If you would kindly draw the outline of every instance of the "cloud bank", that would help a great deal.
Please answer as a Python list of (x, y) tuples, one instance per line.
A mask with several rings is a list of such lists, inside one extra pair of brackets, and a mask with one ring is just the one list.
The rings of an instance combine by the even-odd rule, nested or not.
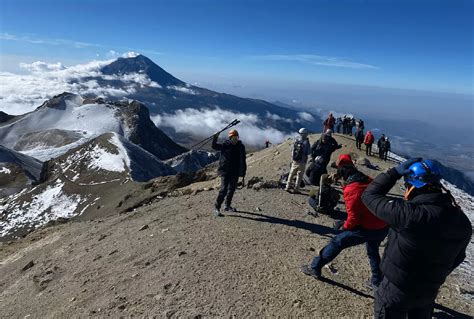
[[(255, 145), (262, 146), (267, 139), (274, 143), (278, 143), (286, 139), (288, 135), (273, 128), (269, 127), (263, 126), (256, 114), (246, 114), (223, 110), (219, 108), (213, 109), (194, 109), (189, 108), (182, 110), (178, 110), (174, 113), (154, 116), (152, 118), (153, 122), (159, 127), (167, 126), (172, 128), (178, 133), (187, 133), (200, 136), (210, 136), (220, 129), (224, 127), (234, 119), (238, 119), (242, 122), (235, 127), (239, 132), (239, 134), (244, 144)], [(221, 136), (227, 136), (227, 132), (223, 132)]]
[(358, 69), (379, 69), (379, 67), (370, 64), (366, 64), (352, 61), (348, 59), (344, 58), (323, 56), (319, 55), (307, 54), (298, 54), (294, 55), (263, 55), (251, 56), (250, 59), (264, 61), (278, 61), (297, 62), (311, 65), (315, 65), (331, 67), (347, 68)]
[[(39, 61), (28, 64), (23, 62), (19, 65), (23, 68), (31, 73), (24, 76), (7, 72), (0, 72), (0, 111), (15, 115), (21, 114), (32, 111), (46, 100), (65, 91), (82, 95), (93, 95), (101, 97), (106, 97), (121, 98), (131, 94), (135, 93), (137, 87), (161, 87), (158, 83), (151, 81), (146, 75), (141, 73), (118, 76), (103, 75), (99, 70), (104, 66), (114, 61), (114, 60), (93, 61), (85, 64), (80, 64), (70, 67), (66, 67), (60, 63), (48, 63)], [(97, 79), (110, 80), (117, 80), (122, 82), (121, 87), (103, 86), (99, 85)], [(137, 53), (132, 52), (125, 55), (133, 56)]]

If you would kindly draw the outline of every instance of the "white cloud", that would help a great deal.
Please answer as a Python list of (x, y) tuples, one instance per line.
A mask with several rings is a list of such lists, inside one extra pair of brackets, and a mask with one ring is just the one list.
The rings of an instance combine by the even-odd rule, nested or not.
[(48, 63), (40, 61), (37, 61), (30, 64), (24, 63), (20, 63), (20, 67), (34, 73), (48, 71), (56, 71), (63, 70), (66, 68), (60, 62), (54, 63)]
[[(165, 126), (172, 127), (177, 133), (189, 133), (194, 135), (209, 136), (225, 126), (234, 119), (238, 119), (242, 122), (233, 128), (238, 129), (241, 139), (244, 144), (257, 145), (262, 145), (267, 139), (275, 143), (279, 143), (289, 136), (273, 128), (261, 126), (260, 122), (256, 114), (248, 114), (238, 113), (218, 108), (214, 109), (194, 109), (189, 108), (182, 110), (178, 110), (174, 113), (170, 114), (165, 114), (151, 117), (157, 126)], [(226, 136), (227, 132), (223, 132), (221, 136)]]
[(298, 112), (298, 114), (299, 118), (305, 121), (312, 122), (316, 121), (315, 120), (315, 119), (310, 113), (306, 112)]
[(379, 69), (379, 67), (373, 65), (355, 62), (345, 58), (323, 56), (311, 54), (297, 54), (293, 55), (264, 55), (252, 56), (248, 58), (255, 60), (268, 61), (281, 61), (296, 62), (308, 64), (313, 65), (318, 65), (332, 67), (350, 68), (357, 69)]
[(167, 86), (167, 89), (170, 89), (182, 92), (188, 94), (195, 95), (197, 94), (196, 91), (192, 90), (193, 89), (188, 88), (189, 85), (186, 86), (188, 87), (176, 86)]
[(141, 54), (133, 51), (129, 51), (131, 52), (127, 52), (122, 55), (125, 58), (132, 58), (136, 57), (140, 55)]
[[(112, 60), (94, 61), (84, 64), (80, 64), (65, 68), (61, 63), (48, 63), (40, 61), (34, 62), (30, 64), (22, 63), (21, 67), (31, 72), (31, 74), (21, 75), (5, 72), (0, 72), (0, 111), (15, 115), (25, 113), (33, 110), (40, 105), (46, 100), (65, 91), (83, 95), (88, 94), (103, 97), (109, 96), (119, 98), (135, 93), (137, 88), (146, 86), (160, 88), (159, 84), (150, 80), (145, 74), (130, 74), (119, 76), (106, 76), (101, 74), (100, 69), (115, 60), (111, 59)], [(90, 77), (97, 77), (108, 80), (120, 80), (122, 84), (120, 88), (108, 86), (100, 86), (97, 80), (86, 79)]]
[(265, 117), (266, 115), (266, 118), (276, 121), (282, 121), (290, 123), (294, 122), (290, 119), (284, 118), (276, 114), (271, 113), (267, 111)]

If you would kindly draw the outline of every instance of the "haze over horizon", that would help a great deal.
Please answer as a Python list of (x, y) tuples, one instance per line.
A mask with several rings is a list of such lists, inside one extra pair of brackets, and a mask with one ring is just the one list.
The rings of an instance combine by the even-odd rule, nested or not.
[(270, 5), (264, 1), (159, 1), (151, 3), (147, 1), (120, 2), (114, 0), (70, 2), (59, 1), (7, 0), (1, 2), (0, 59), (0, 95), (4, 105), (16, 99), (6, 89), (6, 82), (23, 83), (24, 77), (97, 61), (112, 60), (131, 50), (144, 54), (172, 74), (191, 84), (245, 97), (263, 98), (271, 102), (277, 100), (309, 110), (320, 108), (360, 114), (360, 116), (398, 120), (415, 120), (459, 132), (473, 133), (473, 43), (472, 14), (474, 7), (472, 1), (441, 2), (409, 1), (340, 1), (336, 3), (328, 1), (275, 1)]

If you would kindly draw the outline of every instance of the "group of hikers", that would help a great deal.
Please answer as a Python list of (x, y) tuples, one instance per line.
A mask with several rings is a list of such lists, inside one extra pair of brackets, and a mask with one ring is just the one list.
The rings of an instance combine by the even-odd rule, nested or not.
[[(472, 225), (451, 194), (441, 183), (442, 174), (436, 161), (420, 158), (408, 159), (373, 179), (357, 169), (356, 165), (349, 154), (341, 154), (334, 163), (335, 173), (327, 174), (327, 169), (333, 152), (342, 147), (334, 138), (333, 131), (336, 122), (331, 113), (324, 123), (324, 131), (319, 139), (311, 145), (308, 138), (309, 131), (302, 127), (293, 141), (291, 149), (291, 164), (285, 190), (294, 193), (300, 193), (300, 188), (308, 184), (319, 186), (319, 192), (310, 191), (308, 202), (317, 212), (331, 215), (341, 196), (334, 185), (341, 185), (347, 216), (346, 220), (335, 220), (333, 227), (335, 235), (310, 263), (301, 267), (301, 272), (321, 280), (323, 266), (333, 261), (342, 250), (365, 243), (372, 276), (367, 285), (375, 294), (374, 310), (375, 318), (431, 318), (437, 294), (446, 277), (466, 258), (465, 252), (472, 234)], [(221, 144), (217, 143), (218, 133), (214, 136), (212, 147), (220, 152), (219, 172), (221, 176), (221, 186), (215, 205), (214, 216), (222, 216), (221, 206), (225, 199), (225, 211), (237, 212), (230, 204), (240, 176), (244, 179), (246, 172), (245, 149), (236, 130), (231, 130), (227, 140)], [(387, 194), (400, 178), (404, 179), (405, 191), (403, 199)], [(380, 245), (388, 237), (388, 241), (382, 259), (379, 253)], [(363, 121), (358, 120), (357, 130), (363, 131)], [(366, 144), (367, 134), (364, 141), (370, 151), (373, 140)], [(379, 141), (388, 141), (383, 135)], [(386, 152), (379, 157), (387, 159)]]
[[(353, 136), (353, 128), (355, 127), (354, 135), (356, 146), (360, 151), (362, 148), (362, 144), (364, 144), (366, 148), (366, 156), (372, 156), (372, 146), (375, 140), (374, 134), (370, 130), (364, 135), (365, 123), (361, 118), (356, 120), (354, 116), (345, 115), (342, 117), (334, 118), (332, 111), (323, 123), (323, 132), (330, 130), (332, 132), (341, 133), (341, 126), (342, 128), (342, 134)], [(389, 152), (391, 149), (391, 145), (389, 139), (383, 133), (377, 142), (378, 155), (380, 159), (387, 161)]]

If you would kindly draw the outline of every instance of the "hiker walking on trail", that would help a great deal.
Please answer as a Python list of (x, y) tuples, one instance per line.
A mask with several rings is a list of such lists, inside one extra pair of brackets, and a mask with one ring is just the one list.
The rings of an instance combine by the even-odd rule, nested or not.
[(365, 134), (364, 143), (366, 146), (366, 155), (368, 156), (372, 156), (372, 146), (374, 142), (374, 137), (371, 131), (368, 131), (366, 135)]
[(385, 136), (383, 133), (377, 142), (378, 152), (380, 160), (381, 159), (383, 159), (383, 145), (385, 142)]
[(341, 251), (347, 248), (365, 243), (371, 269), (372, 275), (369, 286), (374, 289), (379, 285), (382, 280), (382, 274), (380, 268), (380, 261), (379, 248), (381, 243), (388, 233), (388, 228), (385, 222), (373, 215), (362, 202), (361, 198), (362, 194), (371, 182), (371, 178), (358, 171), (354, 165), (349, 154), (343, 154), (339, 156), (338, 164), (337, 177), (343, 178), (343, 197), (345, 202), (348, 219), (344, 221), (336, 221), (333, 228), (337, 231), (342, 230), (326, 245), (312, 261), (310, 265), (303, 265), (301, 271), (305, 274), (319, 279), (323, 276), (321, 273), (323, 266), (335, 259)]
[(285, 189), (288, 193), (291, 187), (293, 178), (294, 178), (296, 174), (296, 181), (294, 187), (294, 192), (298, 193), (303, 174), (305, 171), (306, 164), (311, 150), (310, 143), (308, 137), (308, 130), (305, 128), (301, 128), (298, 133), (300, 133), (294, 138), (291, 150), (292, 160), (289, 174)]
[(323, 122), (324, 129), (323, 127), (323, 133), (329, 130), (333, 131), (334, 130), (334, 126), (336, 121), (334, 117), (333, 118), (333, 113), (329, 113), (329, 114), (328, 118)]
[[(384, 173), (377, 176), (362, 195), (362, 200), (371, 212), (390, 226), (388, 240), (381, 266), (384, 277), (375, 295), (374, 309), (376, 318), (407, 318), (431, 318), (438, 291), (448, 275), (464, 260), (467, 247), (472, 236), (472, 225), (451, 194), (441, 183), (441, 169), (435, 161), (418, 158), (408, 160)], [(391, 197), (386, 195), (403, 175), (406, 187), (405, 199)]]
[(265, 148), (267, 148), (271, 145), (273, 144), (268, 140), (266, 140), (265, 143)]
[(214, 135), (212, 143), (212, 148), (215, 150), (220, 151), (220, 156), (218, 172), (221, 177), (221, 184), (219, 193), (216, 200), (214, 213), (216, 217), (223, 215), (220, 210), (225, 198), (225, 206), (224, 211), (229, 211), (234, 212), (237, 210), (231, 206), (233, 196), (237, 186), (239, 177), (245, 178), (247, 168), (245, 147), (239, 139), (239, 135), (236, 129), (228, 132), (228, 140), (221, 144), (217, 143), (219, 134)]

